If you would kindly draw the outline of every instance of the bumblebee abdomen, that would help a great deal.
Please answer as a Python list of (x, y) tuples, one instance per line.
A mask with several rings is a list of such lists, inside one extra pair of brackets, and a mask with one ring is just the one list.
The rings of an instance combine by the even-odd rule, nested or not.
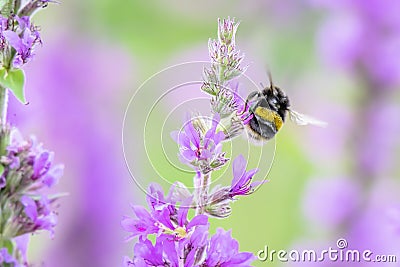
[(264, 107), (260, 107), (260, 106), (255, 109), (254, 113), (258, 120), (258, 121), (265, 122), (269, 122), (273, 124), (277, 132), (278, 131), (279, 131), (283, 124), (283, 120), (281, 116), (276, 112), (270, 109)]
[(273, 122), (269, 121), (264, 121), (258, 120), (256, 116), (254, 116), (249, 122), (247, 126), (248, 129), (248, 133), (252, 136), (251, 137), (257, 140), (268, 140), (274, 137), (278, 130), (276, 128)]

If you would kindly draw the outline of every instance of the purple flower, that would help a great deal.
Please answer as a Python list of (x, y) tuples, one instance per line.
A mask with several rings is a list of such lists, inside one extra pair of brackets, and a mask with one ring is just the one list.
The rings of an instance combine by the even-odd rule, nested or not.
[(134, 249), (134, 254), (135, 256), (133, 260), (131, 260), (127, 257), (126, 257), (123, 265), (127, 267), (132, 266), (141, 266), (145, 267), (150, 266), (179, 266), (178, 254), (179, 252), (175, 246), (175, 242), (166, 239), (162, 240), (158, 238), (154, 246), (148, 239), (143, 240), (139, 240), (139, 242), (135, 244)]
[(214, 113), (218, 113), (221, 117), (221, 118), (225, 118), (230, 116), (234, 113), (243, 114), (239, 117), (246, 117), (244, 113), (248, 111), (249, 107), (248, 105), (244, 111), (245, 106), (245, 101), (239, 94), (239, 83), (236, 81), (230, 81), (226, 87), (222, 87), (219, 91), (211, 100), (211, 106)]
[[(136, 218), (125, 217), (121, 223), (122, 227), (131, 234), (128, 239), (139, 236), (139, 241), (135, 246), (134, 250), (135, 258), (131, 260), (125, 257), (124, 266), (179, 266), (178, 260), (185, 258), (185, 266), (192, 266), (204, 258), (203, 255), (206, 245), (209, 225), (207, 216), (202, 214), (194, 216), (192, 219), (188, 220), (188, 213), (192, 199), (191, 197), (181, 202), (179, 207), (174, 204), (168, 203), (164, 200), (169, 200), (172, 195), (173, 187), (166, 198), (163, 193), (160, 186), (156, 184), (152, 184), (149, 188), (150, 194), (147, 198), (150, 208), (150, 212), (140, 206), (133, 206)], [(153, 246), (151, 242), (146, 239), (149, 234), (156, 234), (156, 244)]]
[(6, 48), (7, 44), (7, 42), (3, 34), (3, 32), (9, 29), (10, 27), (10, 20), (7, 18), (0, 15), (0, 49), (3, 50)]
[(43, 151), (42, 153), (38, 154), (35, 158), (33, 166), (33, 172), (32, 179), (35, 180), (41, 176), (45, 174), (46, 174), (50, 167), (53, 157), (53, 153), (51, 153), (47, 151)]
[(28, 245), (30, 237), (30, 234), (26, 234), (14, 238), (14, 240), (19, 251), (24, 264), (27, 266), (29, 266), (27, 262), (27, 253)]
[(57, 218), (56, 214), (53, 210), (53, 203), (57, 200), (59, 196), (54, 196), (48, 197), (46, 190), (50, 187), (54, 185), (62, 174), (62, 165), (53, 166), (53, 161), (54, 153), (44, 149), (41, 143), (37, 143), (33, 137), (27, 141), (23, 139), (17, 128), (9, 129), (0, 138), (5, 138), (10, 140), (4, 155), (0, 159), (0, 163), (4, 168), (1, 178), (2, 183), (0, 197), (4, 209), (10, 215), (2, 217), (3, 221), (1, 223), (7, 226), (9, 232), (13, 233), (10, 237), (17, 237), (22, 235), (34, 233), (40, 230), (45, 230), (49, 231), (52, 237), (54, 233), (54, 228), (57, 222)]
[(195, 229), (188, 237), (178, 241), (178, 240), (173, 239), (162, 236), (157, 237), (155, 245), (147, 239), (140, 238), (138, 242), (135, 244), (134, 251), (135, 258), (132, 260), (125, 256), (123, 267), (136, 266), (182, 266), (178, 263), (181, 259), (185, 267), (199, 266), (204, 261), (205, 257), (206, 246), (208, 245), (208, 230), (209, 224), (197, 226)]
[(16, 260), (8, 253), (7, 248), (0, 248), (0, 263), (2, 267), (3, 265), (3, 263), (8, 264), (13, 264), (12, 266), (18, 267), (19, 265)]
[[(189, 206), (192, 201), (191, 197), (182, 203), (178, 209), (174, 204), (158, 205), (148, 197), (149, 204), (151, 211), (147, 211), (144, 207), (137, 205), (131, 206), (137, 218), (124, 217), (121, 223), (122, 227), (131, 234), (127, 239), (129, 240), (136, 236), (143, 238), (146, 238), (150, 234), (162, 235), (168, 238), (172, 238), (175, 240), (181, 240), (187, 237), (194, 227), (200, 225), (206, 225), (208, 220), (207, 215), (198, 215), (189, 221), (187, 217)], [(150, 191), (158, 195), (159, 199), (164, 199), (164, 196), (155, 188), (159, 187), (155, 184), (150, 185)]]
[(148, 205), (151, 209), (153, 211), (159, 211), (163, 209), (169, 205), (166, 204), (173, 204), (176, 202), (175, 201), (172, 196), (173, 196), (173, 191), (175, 190), (175, 186), (173, 185), (170, 190), (169, 194), (165, 197), (163, 191), (163, 190), (160, 185), (156, 183), (152, 183), (149, 187), (146, 198)]
[(253, 176), (257, 173), (258, 169), (253, 169), (249, 171), (246, 171), (246, 161), (242, 155), (240, 155), (233, 161), (233, 178), (229, 192), (231, 197), (239, 195), (247, 195), (253, 193), (254, 187), (259, 185), (264, 182), (251, 182)]
[(51, 211), (50, 206), (50, 201), (47, 197), (43, 195), (39, 200), (34, 200), (30, 197), (23, 195), (20, 200), (24, 207), (24, 211), (26, 215), (29, 219), (29, 221), (24, 221), (20, 227), (20, 234), (30, 233), (39, 230), (48, 230), (53, 237), (54, 231), (53, 229), (57, 222), (57, 217), (55, 213)]
[(135, 245), (134, 250), (135, 257), (137, 258), (136, 261), (135, 266), (165, 266), (163, 256), (163, 246), (161, 242), (157, 242), (153, 247), (152, 242), (147, 239), (145, 240), (141, 240)]
[[(201, 260), (206, 244), (208, 229), (208, 217), (205, 215), (198, 215), (189, 220), (188, 213), (192, 199), (190, 198), (183, 201), (178, 208), (173, 204), (163, 203), (170, 197), (165, 198), (158, 184), (152, 184), (149, 189), (152, 197), (148, 197), (148, 201), (150, 208), (150, 212), (140, 206), (133, 206), (136, 218), (125, 217), (121, 223), (122, 227), (131, 234), (128, 239), (139, 236), (139, 241), (135, 246), (134, 250), (135, 258), (131, 260), (125, 257), (124, 266), (179, 266), (178, 261), (186, 252), (185, 261), (185, 266), (193, 266), (194, 263)], [(156, 243), (154, 246), (146, 237), (150, 234), (156, 234)], [(164, 204), (159, 206), (160, 201)]]
[(64, 165), (60, 164), (58, 164), (51, 168), (50, 169), (43, 177), (42, 179), (42, 183), (49, 187), (49, 188), (58, 183), (59, 178), (63, 175), (64, 169)]
[[(222, 166), (229, 160), (225, 158), (225, 153), (222, 152), (222, 142), (226, 135), (221, 131), (217, 132), (216, 133), (220, 118), (217, 113), (213, 118), (210, 129), (204, 132), (199, 128), (195, 128), (194, 119), (193, 119), (185, 124), (183, 132), (173, 131), (170, 136), (180, 145), (180, 152), (178, 155), (182, 162), (205, 174)], [(204, 124), (201, 128), (207, 128)], [(199, 119), (197, 122), (202, 123)]]
[(35, 138), (31, 137), (28, 141), (24, 140), (18, 130), (14, 128), (11, 131), (11, 140), (10, 144), (7, 148), (7, 155), (2, 159), (5, 166), (5, 173), (11, 175), (16, 172), (21, 173), (21, 170), (25, 170), (22, 174), (22, 182), (16, 186), (22, 187), (34, 194), (45, 186), (50, 187), (57, 183), (59, 178), (63, 175), (63, 164), (54, 165), (53, 164), (54, 153), (43, 148), (42, 144), (37, 142)]
[(250, 263), (255, 260), (255, 256), (249, 252), (238, 252), (239, 246), (237, 241), (231, 237), (231, 231), (225, 231), (221, 228), (218, 228), (216, 234), (211, 238), (207, 252), (207, 256), (203, 267), (213, 267), (217, 266), (224, 267), (239, 267), (250, 266)]
[(193, 266), (204, 261), (204, 257), (206, 252), (206, 250), (208, 243), (208, 236), (209, 224), (205, 225), (201, 225), (196, 227), (194, 231), (191, 235), (187, 243), (187, 247), (191, 248), (191, 249), (186, 258), (185, 265), (186, 266)]
[(235, 196), (242, 195), (248, 195), (254, 192), (254, 188), (268, 180), (262, 181), (251, 182), (254, 176), (258, 169), (253, 169), (249, 171), (246, 171), (246, 161), (242, 155), (240, 155), (233, 161), (233, 178), (230, 186), (222, 187), (218, 185), (214, 187), (207, 200), (205, 211), (208, 215), (219, 218), (223, 218), (227, 217), (231, 215), (231, 209), (230, 205), (233, 200)]
[(2, 34), (7, 42), (15, 49), (17, 53), (14, 58), (13, 65), (16, 68), (20, 68), (24, 64), (31, 60), (33, 56), (33, 50), (36, 44), (41, 43), (40, 35), (38, 31), (34, 25), (30, 21), (29, 17), (24, 17), (20, 18), (15, 15), (15, 19), (18, 23), (19, 29), (16, 31), (10, 30), (6, 30), (2, 32)]
[(146, 236), (154, 233), (158, 233), (160, 229), (156, 224), (157, 221), (151, 215), (144, 207), (135, 205), (132, 208), (136, 216), (136, 219), (128, 217), (124, 217), (124, 218), (121, 222), (122, 227), (127, 231), (132, 233), (126, 240), (129, 240), (138, 235), (141, 236)]

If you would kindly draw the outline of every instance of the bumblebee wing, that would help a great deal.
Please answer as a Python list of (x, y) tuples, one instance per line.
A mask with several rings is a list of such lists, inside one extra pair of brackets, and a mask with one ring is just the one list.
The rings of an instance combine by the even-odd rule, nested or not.
[(290, 119), (298, 125), (307, 125), (309, 124), (318, 126), (322, 127), (326, 127), (327, 125), (327, 123), (314, 118), (307, 115), (302, 114), (293, 110), (289, 110)]

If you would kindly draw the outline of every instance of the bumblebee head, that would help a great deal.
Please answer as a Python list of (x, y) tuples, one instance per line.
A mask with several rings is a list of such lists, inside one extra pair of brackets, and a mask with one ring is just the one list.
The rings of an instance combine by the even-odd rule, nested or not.
[(265, 88), (262, 92), (263, 96), (266, 100), (270, 109), (278, 113), (281, 117), (283, 121), (285, 120), (286, 112), (289, 110), (290, 104), (289, 98), (287, 96), (280, 88), (271, 84), (270, 88)]

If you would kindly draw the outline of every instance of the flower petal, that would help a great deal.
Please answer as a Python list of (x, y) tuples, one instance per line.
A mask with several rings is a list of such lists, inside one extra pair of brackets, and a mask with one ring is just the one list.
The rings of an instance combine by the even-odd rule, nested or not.
[(245, 172), (246, 165), (246, 161), (242, 155), (240, 155), (234, 160), (233, 165), (233, 179), (231, 185), (231, 187), (235, 187), (239, 184), (242, 177)]
[(21, 39), (16, 32), (9, 30), (7, 30), (2, 33), (5, 38), (14, 49), (19, 53), (24, 53), (22, 52), (26, 49), (25, 48)]
[(195, 226), (200, 225), (206, 225), (208, 222), (208, 217), (205, 215), (201, 214), (196, 216), (188, 223), (187, 228), (188, 230)]

